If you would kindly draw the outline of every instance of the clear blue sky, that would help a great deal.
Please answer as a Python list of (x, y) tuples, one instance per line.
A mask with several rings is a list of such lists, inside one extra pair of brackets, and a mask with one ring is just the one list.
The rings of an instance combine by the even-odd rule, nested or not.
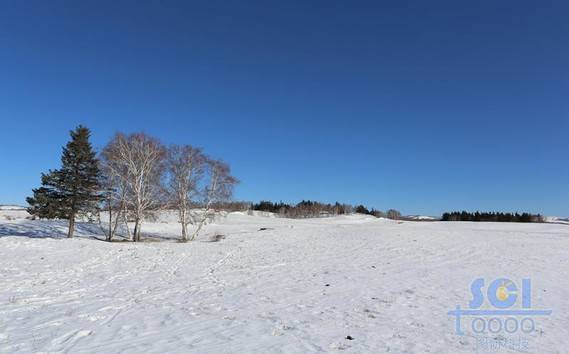
[(39, 183), (40, 172), (59, 167), (59, 155), (71, 129), (81, 123), (92, 129), (94, 146), (101, 148), (115, 132), (145, 131), (168, 143), (188, 143), (202, 147), (211, 155), (227, 160), (242, 183), (236, 190), (236, 199), (297, 201), (303, 199), (360, 203), (381, 209), (396, 208), (405, 213), (436, 214), (452, 209), (525, 211), (569, 217), (569, 3), (565, 1), (235, 1), (6, 1), (0, 2), (0, 203), (21, 203)]

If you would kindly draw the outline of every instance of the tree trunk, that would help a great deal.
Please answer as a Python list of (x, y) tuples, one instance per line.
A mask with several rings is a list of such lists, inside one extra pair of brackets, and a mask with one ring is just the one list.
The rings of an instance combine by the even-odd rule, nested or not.
[(120, 208), (118, 208), (115, 217), (114, 227), (113, 225), (111, 236), (111, 241), (112, 239), (112, 238), (117, 231), (121, 215), (122, 212)]
[(75, 215), (76, 214), (72, 213), (69, 218), (68, 231), (67, 237), (70, 238), (72, 238), (74, 233), (75, 219)]
[(124, 203), (124, 207), (123, 212), (124, 221), (127, 232), (128, 239), (132, 239), (130, 229), (128, 223), (128, 208), (126, 203)]
[(208, 208), (204, 211), (204, 215), (202, 217), (190, 239), (190, 241), (192, 241), (197, 237), (203, 226), (207, 220), (208, 215), (209, 211), (209, 208)]
[(113, 232), (112, 223), (112, 208), (111, 199), (110, 196), (108, 202), (109, 206), (108, 210), (109, 216), (109, 227), (108, 232), (107, 241), (112, 241)]
[(137, 242), (139, 239), (138, 234), (139, 236), (139, 219), (137, 218), (136, 217), (135, 222), (133, 236), (133, 238), (132, 236), (134, 242)]
[(184, 210), (183, 209), (180, 213), (180, 220), (182, 228), (182, 241), (185, 242), (188, 240), (187, 235), (187, 230), (186, 215), (186, 211)]
[(187, 232), (187, 226), (184, 221), (184, 223), (182, 223), (182, 241), (184, 242), (188, 241)]

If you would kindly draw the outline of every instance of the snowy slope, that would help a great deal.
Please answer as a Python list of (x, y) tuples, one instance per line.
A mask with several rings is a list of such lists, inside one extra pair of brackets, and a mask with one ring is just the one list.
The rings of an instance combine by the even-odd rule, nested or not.
[(417, 215), (408, 215), (410, 216), (405, 216), (405, 219), (408, 220), (427, 221), (432, 221), (437, 219), (431, 216)]
[(15, 205), (0, 205), (0, 221), (3, 220), (8, 220), (25, 219), (26, 217), (30, 217), (30, 215), (27, 211), (25, 207), (23, 207)]
[[(458, 304), (465, 306), (471, 298), (469, 287), (473, 279), (483, 277), (490, 279), (505, 276), (513, 279), (532, 278), (533, 306), (553, 309), (553, 315), (539, 323), (538, 329), (527, 335), (530, 353), (562, 353), (569, 345), (569, 256), (569, 226), (555, 224), (398, 222), (364, 216), (347, 216), (323, 219), (292, 220), (233, 213), (207, 227), (201, 240), (184, 244), (171, 242), (107, 243), (88, 237), (100, 232), (97, 225), (79, 224), (79, 239), (65, 240), (65, 221), (0, 220), (0, 352), (147, 353), (193, 352), (198, 353), (294, 353), (312, 352), (469, 353), (476, 349), (475, 337), (454, 335), (454, 320), (446, 314)], [(174, 238), (179, 226), (171, 221), (144, 225), (143, 230), (155, 240)], [(219, 242), (205, 242), (212, 234), (223, 234), (227, 237)]]
[(546, 217), (546, 222), (553, 223), (565, 224), (569, 224), (569, 218), (553, 217)]
[(14, 205), (0, 205), (0, 210), (25, 210), (25, 208), (20, 206)]

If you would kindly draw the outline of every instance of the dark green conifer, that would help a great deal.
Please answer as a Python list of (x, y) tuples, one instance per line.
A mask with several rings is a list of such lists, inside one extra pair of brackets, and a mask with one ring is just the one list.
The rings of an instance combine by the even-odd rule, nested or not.
[(33, 190), (33, 197), (26, 198), (29, 205), (28, 211), (33, 215), (43, 218), (51, 219), (55, 218), (68, 219), (69, 223), (68, 237), (73, 237), (75, 221), (76, 216), (96, 212), (100, 198), (100, 173), (96, 156), (89, 141), (90, 133), (88, 128), (81, 126), (70, 132), (71, 139), (63, 149), (61, 161), (63, 166), (58, 170), (51, 170), (46, 174), (42, 174), (42, 187)]

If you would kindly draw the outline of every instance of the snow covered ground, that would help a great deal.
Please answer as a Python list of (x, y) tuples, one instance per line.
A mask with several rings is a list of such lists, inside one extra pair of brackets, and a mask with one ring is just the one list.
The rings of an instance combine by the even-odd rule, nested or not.
[(9, 210), (21, 210), (26, 208), (16, 205), (0, 205), (0, 211)]
[(431, 216), (417, 215), (412, 215), (408, 216), (405, 216), (404, 219), (408, 220), (427, 221), (432, 221), (436, 220), (436, 218)]
[(569, 218), (555, 217), (546, 217), (546, 222), (551, 223), (569, 224)]
[(0, 221), (3, 220), (10, 220), (23, 219), (30, 216), (29, 214), (24, 207), (22, 207), (14, 205), (0, 205)]
[[(233, 213), (208, 226), (199, 240), (184, 244), (167, 241), (179, 233), (177, 223), (163, 220), (142, 226), (153, 242), (135, 244), (127, 242), (107, 243), (92, 237), (101, 231), (97, 225), (79, 224), (78, 238), (64, 239), (66, 223), (62, 221), (0, 220), (0, 352), (149, 353), (183, 352), (210, 353), (330, 352), (451, 353), (482, 351), (478, 337), (469, 331), (463, 336), (455, 335), (455, 318), (447, 314), (459, 305), (466, 309), (471, 298), (470, 285), (474, 279), (483, 278), (488, 282), (505, 276), (520, 285), (523, 278), (531, 279), (532, 308), (553, 310), (551, 316), (536, 318), (536, 329), (520, 336), (527, 341), (527, 353), (564, 353), (569, 345), (569, 226), (560, 224), (398, 222), (357, 215), (320, 219), (294, 220)], [(226, 237), (218, 242), (207, 242), (215, 233)], [(508, 336), (499, 334), (487, 336), (500, 339)], [(499, 348), (498, 352), (515, 352), (507, 348)]]

